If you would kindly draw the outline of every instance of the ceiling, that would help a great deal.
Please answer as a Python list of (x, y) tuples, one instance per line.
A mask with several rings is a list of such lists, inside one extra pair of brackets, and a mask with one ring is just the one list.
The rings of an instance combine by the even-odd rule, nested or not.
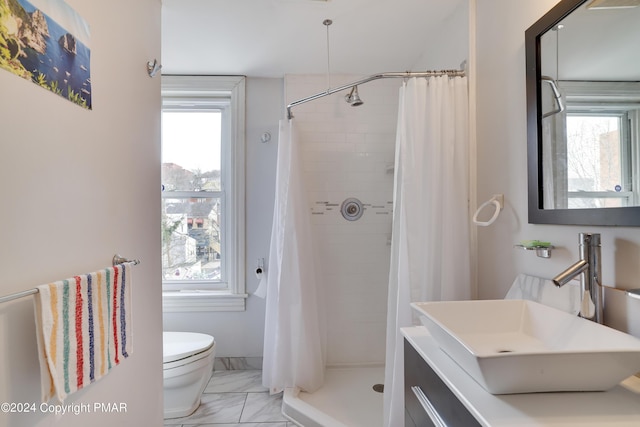
[[(589, 9), (587, 2), (561, 21), (562, 27), (559, 31), (550, 31), (542, 37), (553, 46), (543, 46), (555, 55), (559, 48), (559, 58), (558, 69), (553, 75), (558, 74), (558, 79), (565, 80), (640, 81), (640, 58), (637, 54), (640, 37), (640, 7), (628, 8)], [(556, 65), (557, 61), (553, 58), (550, 65)], [(605, 0), (609, 2), (620, 2), (620, 0)]]
[[(162, 0), (162, 74), (245, 75), (255, 77), (281, 77), (285, 74), (321, 74), (327, 72), (329, 59), (331, 73), (368, 75), (382, 72), (412, 70), (437, 34), (438, 42), (443, 38), (435, 31), (442, 31), (443, 22), (466, 0)], [(334, 23), (328, 27), (322, 24), (325, 19), (331, 19)], [(327, 27), (329, 32), (329, 41), (327, 50)]]

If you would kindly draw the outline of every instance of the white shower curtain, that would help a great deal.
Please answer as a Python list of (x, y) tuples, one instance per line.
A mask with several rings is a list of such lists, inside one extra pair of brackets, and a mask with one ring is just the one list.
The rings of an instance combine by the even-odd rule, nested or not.
[(267, 286), (263, 370), (263, 384), (272, 394), (280, 392), (287, 388), (312, 392), (321, 387), (324, 379), (325, 355), (325, 334), (322, 295), (318, 287), (320, 281), (314, 263), (310, 209), (303, 184), (299, 144), (293, 120), (281, 120), (279, 133), (274, 214), (267, 274)]
[(469, 160), (468, 97), (466, 77), (411, 78), (401, 87), (396, 144), (395, 188), (387, 326), (384, 410), (384, 427), (404, 426), (403, 338), (398, 329), (414, 324), (409, 302), (417, 301), (459, 300), (470, 298), (470, 243), (468, 202), (469, 194)]
[(542, 158), (543, 190), (543, 205), (545, 209), (568, 209), (568, 176), (567, 163), (568, 159), (567, 146), (566, 111), (564, 111), (542, 119)]

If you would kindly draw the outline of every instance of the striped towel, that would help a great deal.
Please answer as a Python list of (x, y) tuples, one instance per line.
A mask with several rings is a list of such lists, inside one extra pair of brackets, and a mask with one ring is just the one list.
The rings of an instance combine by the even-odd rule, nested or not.
[(55, 395), (61, 403), (70, 394), (98, 380), (132, 353), (131, 317), (130, 310), (131, 293), (130, 284), (131, 267), (124, 264), (107, 268), (103, 270), (40, 286), (35, 298), (36, 327), (39, 352), (42, 390), (42, 401), (47, 402)]

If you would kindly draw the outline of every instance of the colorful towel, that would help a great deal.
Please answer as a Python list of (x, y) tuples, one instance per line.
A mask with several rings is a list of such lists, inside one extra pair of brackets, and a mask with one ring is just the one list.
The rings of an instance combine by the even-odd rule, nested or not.
[(48, 402), (55, 394), (61, 403), (70, 394), (98, 380), (132, 353), (131, 314), (131, 268), (124, 264), (99, 271), (40, 286), (35, 298), (36, 325), (39, 351), (42, 389), (42, 402)]

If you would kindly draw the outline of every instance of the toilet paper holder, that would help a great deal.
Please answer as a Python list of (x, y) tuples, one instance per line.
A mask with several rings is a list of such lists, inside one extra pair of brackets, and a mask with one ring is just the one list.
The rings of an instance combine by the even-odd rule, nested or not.
[(263, 258), (258, 258), (256, 267), (255, 272), (256, 277), (259, 279), (261, 278), (265, 271), (264, 266), (265, 259)]

